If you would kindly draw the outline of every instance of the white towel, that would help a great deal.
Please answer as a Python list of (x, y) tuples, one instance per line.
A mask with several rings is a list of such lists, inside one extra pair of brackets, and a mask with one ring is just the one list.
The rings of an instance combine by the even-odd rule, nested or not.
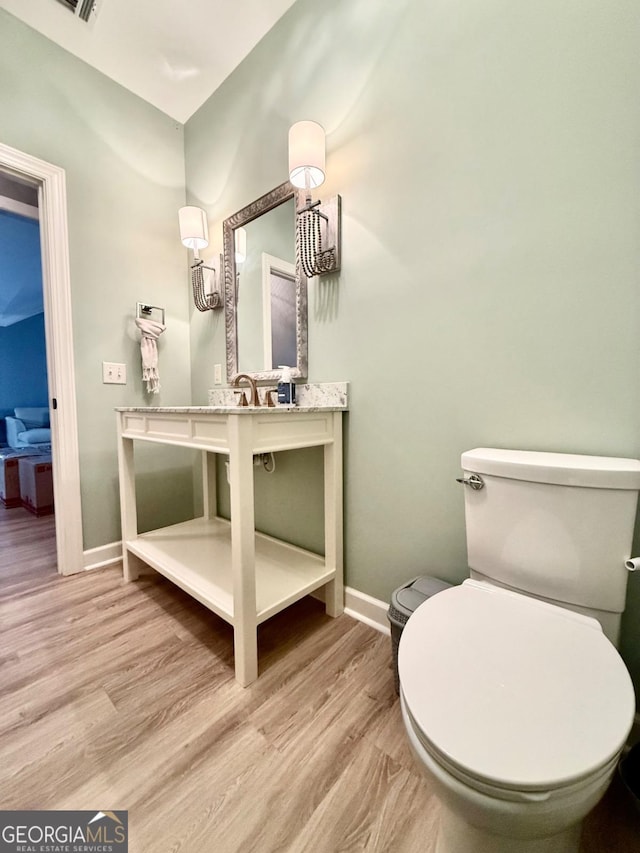
[(158, 322), (138, 317), (135, 321), (141, 332), (141, 353), (143, 370), (142, 375), (143, 381), (147, 382), (147, 393), (152, 393), (157, 394), (160, 390), (158, 367), (158, 354), (156, 341), (161, 333), (165, 330), (166, 326)]

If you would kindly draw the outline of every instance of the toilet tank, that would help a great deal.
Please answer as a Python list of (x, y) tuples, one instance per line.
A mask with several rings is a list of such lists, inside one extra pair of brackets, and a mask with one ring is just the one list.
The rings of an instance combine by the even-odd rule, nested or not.
[(469, 567), (472, 574), (523, 592), (580, 610), (611, 611), (619, 614), (624, 610), (628, 572), (624, 563), (630, 556), (640, 482), (640, 460), (526, 451), (479, 448), (463, 453), (461, 459), (466, 478), (475, 473), (483, 479), (484, 487), (478, 490), (465, 486), (465, 510)]

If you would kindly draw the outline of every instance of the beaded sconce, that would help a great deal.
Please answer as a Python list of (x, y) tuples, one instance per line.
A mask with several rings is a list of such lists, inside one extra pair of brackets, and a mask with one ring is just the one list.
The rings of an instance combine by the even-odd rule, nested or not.
[[(194, 260), (191, 266), (191, 278), (194, 302), (197, 309), (202, 312), (223, 308), (223, 300), (219, 288), (220, 275), (222, 268), (222, 259), (220, 255), (218, 268), (206, 265), (199, 257), (199, 249), (208, 247), (208, 227), (205, 211), (195, 206), (186, 206), (179, 209), (179, 221), (181, 241), (188, 248), (192, 249), (194, 253)], [(204, 273), (205, 268), (213, 274), (214, 282), (214, 288), (209, 291), (205, 288)]]
[(294, 186), (305, 190), (305, 206), (296, 212), (296, 253), (303, 273), (308, 277), (338, 272), (340, 268), (340, 239), (341, 197), (337, 196), (326, 202), (312, 201), (311, 190), (323, 184), (325, 175), (325, 132), (320, 124), (310, 121), (300, 121), (291, 127), (289, 133), (289, 164), (290, 182)]

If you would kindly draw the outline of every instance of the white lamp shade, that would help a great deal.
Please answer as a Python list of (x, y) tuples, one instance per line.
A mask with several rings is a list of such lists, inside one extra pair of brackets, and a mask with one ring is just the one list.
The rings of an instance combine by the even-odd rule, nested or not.
[(208, 227), (205, 211), (200, 208), (193, 206), (186, 206), (179, 209), (179, 217), (180, 235), (183, 245), (196, 251), (207, 247), (209, 243), (208, 234)]
[(325, 178), (325, 131), (321, 125), (312, 121), (299, 121), (289, 129), (289, 170), (290, 182), (294, 187), (313, 189), (321, 185)]
[(246, 258), (247, 248), (246, 250), (247, 239), (246, 230), (241, 227), (235, 229), (234, 233), (235, 245), (235, 259), (236, 263), (243, 263)]

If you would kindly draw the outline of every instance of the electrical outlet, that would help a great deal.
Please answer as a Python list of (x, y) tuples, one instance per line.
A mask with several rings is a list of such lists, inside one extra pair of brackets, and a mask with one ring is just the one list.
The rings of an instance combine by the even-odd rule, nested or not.
[(103, 384), (126, 384), (126, 364), (103, 362)]
[(218, 363), (214, 365), (214, 384), (218, 385), (222, 385), (222, 364)]

